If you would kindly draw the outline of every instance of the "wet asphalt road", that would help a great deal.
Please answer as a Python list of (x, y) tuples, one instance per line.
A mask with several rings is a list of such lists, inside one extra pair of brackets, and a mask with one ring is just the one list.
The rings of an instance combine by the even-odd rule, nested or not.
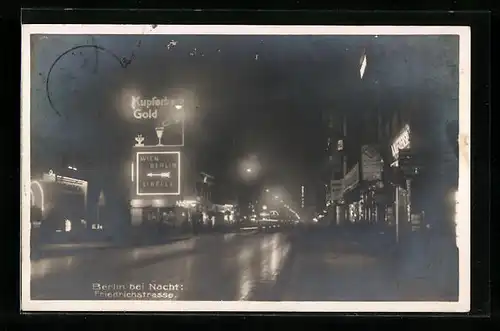
[(289, 235), (285, 233), (250, 233), (245, 235), (237, 234), (227, 234), (209, 235), (161, 246), (137, 249), (95, 250), (80, 261), (75, 257), (65, 259), (57, 266), (61, 271), (55, 271), (51, 274), (43, 274), (43, 270), (50, 270), (52, 266), (48, 260), (45, 264), (38, 262), (32, 269), (33, 276), (31, 286), (31, 297), (35, 300), (89, 300), (130, 299), (135, 300), (139, 299), (214, 300), (268, 300), (270, 290), (274, 287), (290, 251), (290, 242)]
[(407, 282), (408, 276), (402, 278), (391, 254), (391, 245), (387, 238), (376, 233), (334, 233), (320, 230), (311, 232), (277, 231), (273, 233), (212, 234), (164, 245), (132, 249), (92, 250), (83, 257), (69, 257), (32, 262), (31, 298), (35, 300), (164, 300), (229, 301), (239, 300), (260, 301), (375, 301), (454, 300), (442, 296), (431, 281)]

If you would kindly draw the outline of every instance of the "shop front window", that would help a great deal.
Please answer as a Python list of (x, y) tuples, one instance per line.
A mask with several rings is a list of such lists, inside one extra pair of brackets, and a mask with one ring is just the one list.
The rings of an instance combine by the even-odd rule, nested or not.
[(355, 217), (356, 217), (355, 215), (356, 209), (354, 204), (350, 204), (349, 207), (349, 219), (351, 222), (355, 222)]
[(358, 209), (357, 207), (358, 214), (359, 219), (363, 219), (365, 218), (364, 211), (364, 204), (360, 201), (358, 204)]

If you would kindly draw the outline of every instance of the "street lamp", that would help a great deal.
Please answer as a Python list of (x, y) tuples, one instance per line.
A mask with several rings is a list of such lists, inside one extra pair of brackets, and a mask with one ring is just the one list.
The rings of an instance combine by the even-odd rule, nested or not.
[(270, 190), (269, 189), (265, 189), (265, 192), (269, 193)]
[(267, 210), (267, 206), (265, 205), (263, 205), (262, 208), (262, 210)]
[(185, 100), (181, 98), (181, 99), (174, 100), (174, 105), (175, 109), (179, 110), (183, 109), (184, 101)]
[(367, 59), (365, 51), (364, 50), (360, 60), (360, 77), (362, 80), (366, 69), (367, 63)]
[(242, 180), (246, 182), (250, 182), (254, 181), (258, 178), (261, 168), (260, 162), (255, 155), (249, 155), (244, 158), (239, 160), (238, 169), (238, 173)]

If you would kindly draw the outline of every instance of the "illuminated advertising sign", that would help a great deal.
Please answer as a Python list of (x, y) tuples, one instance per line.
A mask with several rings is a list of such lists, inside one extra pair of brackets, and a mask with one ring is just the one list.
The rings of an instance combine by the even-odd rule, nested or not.
[(357, 163), (345, 176), (343, 180), (343, 188), (344, 192), (346, 192), (354, 188), (359, 182), (359, 164)]
[(383, 169), (382, 164), (382, 160), (381, 156), (373, 146), (365, 145), (362, 148), (361, 156), (362, 170), (362, 179), (366, 181), (378, 181), (382, 179), (382, 171)]
[(343, 151), (344, 147), (344, 143), (342, 139), (340, 139), (339, 141), (338, 139), (337, 146), (337, 151)]
[(400, 133), (394, 140), (391, 146), (391, 149), (393, 157), (396, 161), (391, 164), (391, 166), (398, 166), (399, 151), (402, 150), (409, 149), (411, 146), (410, 135), (411, 133), (409, 125), (405, 125), (401, 132)]
[(340, 200), (342, 196), (342, 180), (331, 180), (331, 199), (334, 201)]
[(133, 111), (133, 117), (139, 120), (144, 119), (158, 119), (158, 111), (160, 107), (165, 107), (169, 105), (170, 100), (166, 97), (159, 99), (156, 97), (149, 99), (143, 99), (138, 96), (132, 96), (131, 107)]
[[(146, 98), (139, 96), (132, 96), (130, 103), (131, 113), (133, 121), (137, 124), (138, 128), (141, 132), (151, 132), (153, 135), (155, 131), (151, 129), (163, 128), (161, 145), (166, 146), (183, 146), (184, 142), (184, 121), (185, 117), (184, 98), (173, 99), (168, 97), (156, 97)], [(146, 146), (156, 144), (157, 141), (154, 135), (144, 137)]]
[(301, 207), (304, 208), (305, 204), (305, 190), (304, 186), (301, 186)]
[(82, 211), (85, 207), (87, 202), (87, 181), (65, 176), (58, 175), (51, 170), (47, 173), (44, 173), (42, 178), (38, 180), (31, 180), (30, 187), (31, 205), (40, 209), (42, 218), (45, 218), (54, 208), (60, 211), (64, 210), (68, 213), (73, 213), (67, 209), (70, 209)]
[(174, 152), (167, 151), (163, 152), (136, 152), (136, 195), (148, 195), (152, 196), (159, 195), (180, 195), (181, 170), (180, 169), (180, 152)]

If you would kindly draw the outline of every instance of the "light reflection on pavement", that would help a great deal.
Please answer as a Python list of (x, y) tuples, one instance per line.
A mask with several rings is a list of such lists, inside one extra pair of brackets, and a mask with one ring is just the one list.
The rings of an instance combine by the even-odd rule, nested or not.
[(160, 245), (149, 247), (144, 247), (129, 249), (117, 248), (99, 249), (89, 250), (81, 253), (77, 256), (72, 256), (52, 257), (31, 261), (31, 279), (37, 279), (42, 278), (53, 273), (70, 272), (81, 267), (85, 268), (91, 264), (94, 268), (108, 268), (112, 265), (117, 265), (125, 263), (132, 260), (133, 261), (143, 260), (161, 254), (180, 252), (193, 249), (198, 238), (192, 238), (192, 239), (171, 243), (167, 245)]
[[(276, 278), (289, 250), (290, 245), (286, 233), (256, 234), (242, 236), (207, 236), (156, 247), (130, 250), (115, 250), (103, 251), (86, 256), (76, 265), (62, 268), (60, 272), (44, 275), (44, 270), (50, 268), (49, 262), (37, 262), (39, 266), (32, 268), (38, 277), (32, 281), (31, 294), (33, 300), (90, 300), (107, 299), (102, 292), (114, 292), (110, 290), (102, 290), (95, 284), (125, 286), (114, 290), (123, 292), (124, 287), (128, 292), (131, 287), (144, 286), (144, 291), (149, 292), (151, 286), (165, 285), (173, 299), (182, 300), (255, 300), (254, 294), (259, 286), (269, 286)], [(122, 296), (114, 299), (127, 299)], [(129, 299), (137, 300), (137, 296)]]
[[(390, 255), (391, 245), (374, 235), (359, 233), (320, 233), (289, 233), (285, 232), (265, 233), (207, 235), (171, 244), (127, 250), (121, 249), (97, 251), (82, 258), (72, 257), (43, 263), (34, 261), (36, 278), (32, 281), (31, 292), (33, 300), (90, 300), (123, 299), (142, 300), (136, 296), (125, 297), (125, 293), (141, 293), (143, 299), (214, 301), (248, 300), (253, 301), (423, 301), (456, 301), (453, 296), (444, 293), (431, 279), (413, 279), (411, 274), (403, 273)], [(123, 286), (114, 290), (95, 290), (96, 284)], [(118, 293), (117, 297), (105, 297), (111, 292)], [(159, 293), (167, 296), (161, 297), (151, 297)], [(48, 274), (50, 268), (53, 272)]]

